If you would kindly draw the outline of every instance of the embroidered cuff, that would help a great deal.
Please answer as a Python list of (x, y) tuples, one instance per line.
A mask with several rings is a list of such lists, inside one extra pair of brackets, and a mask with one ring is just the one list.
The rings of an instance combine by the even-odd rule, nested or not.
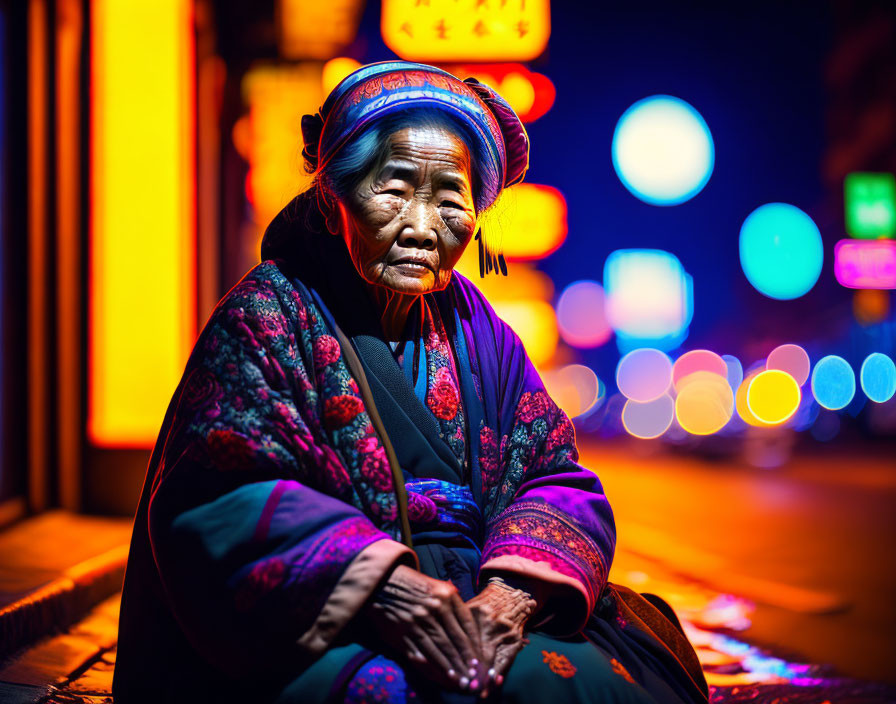
[(331, 645), (339, 633), (357, 613), (388, 571), (399, 561), (419, 569), (416, 553), (405, 545), (392, 539), (385, 538), (372, 543), (359, 552), (346, 568), (342, 576), (332, 591), (314, 623), (297, 641), (298, 646), (309, 653), (320, 655)]
[[(600, 593), (607, 579), (608, 571), (605, 560), (594, 540), (579, 528), (571, 516), (549, 504), (533, 501), (520, 501), (508, 507), (490, 527), (483, 552), (480, 570), (480, 582), (495, 572), (513, 572), (540, 579), (553, 584), (560, 594), (582, 596), (573, 600), (577, 606), (563, 605), (568, 614), (560, 620), (574, 632), (582, 627), (595, 607)], [(563, 604), (563, 599), (552, 599), (557, 604)], [(577, 629), (569, 624), (577, 624)]]

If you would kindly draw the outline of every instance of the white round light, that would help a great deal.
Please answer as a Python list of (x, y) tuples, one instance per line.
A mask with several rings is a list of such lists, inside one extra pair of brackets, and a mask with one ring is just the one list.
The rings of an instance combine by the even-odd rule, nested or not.
[(666, 206), (682, 203), (699, 193), (709, 180), (714, 164), (714, 147), (710, 130), (700, 114), (687, 102), (668, 95), (655, 95), (636, 102), (619, 119), (613, 136), (612, 151), (613, 164), (618, 176), (627, 189), (637, 197), (650, 204)]

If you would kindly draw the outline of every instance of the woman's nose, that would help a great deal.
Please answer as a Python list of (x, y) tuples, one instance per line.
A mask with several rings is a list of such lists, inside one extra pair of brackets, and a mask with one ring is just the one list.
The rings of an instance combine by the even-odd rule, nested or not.
[(398, 237), (399, 246), (426, 249), (435, 249), (437, 240), (437, 222), (438, 214), (435, 208), (428, 204), (418, 202), (412, 205)]

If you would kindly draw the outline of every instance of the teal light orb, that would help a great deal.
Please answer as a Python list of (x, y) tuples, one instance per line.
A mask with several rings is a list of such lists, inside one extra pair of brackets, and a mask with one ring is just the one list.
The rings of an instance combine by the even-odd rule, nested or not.
[(762, 294), (773, 299), (788, 300), (802, 296), (814, 286), (821, 272), (823, 260), (823, 247), (820, 232), (813, 220), (804, 212), (795, 206), (784, 203), (771, 203), (760, 206), (745, 219), (740, 231), (739, 248), (741, 266), (749, 282)]
[(891, 399), (896, 393), (896, 365), (892, 359), (883, 353), (874, 352), (866, 357), (860, 369), (860, 382), (863, 390), (869, 399), (877, 403), (884, 403)]
[(812, 372), (811, 379), (811, 388), (816, 400), (820, 406), (829, 410), (838, 410), (847, 406), (854, 397), (856, 388), (855, 375), (847, 360), (835, 355), (830, 355), (819, 360)]

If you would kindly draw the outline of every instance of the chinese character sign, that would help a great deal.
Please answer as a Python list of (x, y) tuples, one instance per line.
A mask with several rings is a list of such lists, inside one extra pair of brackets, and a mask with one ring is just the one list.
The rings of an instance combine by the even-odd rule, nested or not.
[(537, 57), (545, 50), (550, 33), (550, 11), (549, 0), (382, 0), (382, 35), (387, 45), (401, 57), (408, 60), (437, 62), (454, 61), (526, 61)]

